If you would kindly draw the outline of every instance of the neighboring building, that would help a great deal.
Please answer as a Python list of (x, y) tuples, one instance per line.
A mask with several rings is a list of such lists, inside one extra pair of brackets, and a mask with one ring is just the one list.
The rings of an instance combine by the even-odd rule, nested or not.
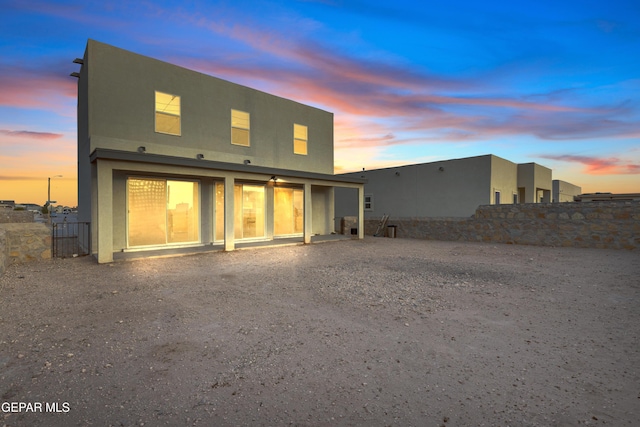
[(14, 200), (0, 200), (0, 206), (14, 208), (16, 204)]
[(616, 194), (606, 192), (608, 193), (590, 193), (580, 194), (575, 196), (574, 200), (578, 202), (590, 202), (613, 201), (640, 201), (640, 193), (620, 193)]
[(580, 187), (562, 180), (552, 180), (552, 202), (556, 203), (561, 202), (573, 202), (575, 197), (581, 194), (582, 189)]
[(521, 203), (551, 203), (552, 177), (552, 170), (548, 168), (532, 162), (533, 163), (517, 164), (518, 200)]
[[(483, 155), (474, 157), (395, 167), (344, 174), (344, 176), (366, 178), (364, 208), (366, 219), (380, 218), (384, 213), (396, 218), (405, 217), (468, 217), (474, 214), (479, 205), (521, 203), (525, 202), (534, 203), (550, 201), (551, 189), (551, 170), (535, 163), (517, 164), (493, 155)], [(356, 215), (358, 206), (353, 202), (354, 193), (346, 189), (338, 189), (336, 193), (336, 217)]]
[(72, 213), (72, 209), (67, 206), (66, 206), (59, 205), (52, 209), (52, 212), (54, 212), (58, 214), (68, 214)]
[(42, 206), (36, 204), (30, 203), (25, 203), (27, 204), (23, 204), (25, 210), (30, 211), (36, 213), (41, 213), (42, 211)]
[[(360, 177), (334, 176), (333, 114), (315, 108), (101, 43), (89, 39), (83, 59), (73, 61), (82, 65), (80, 72), (71, 74), (78, 77), (78, 164), (79, 221), (91, 221), (93, 253), (101, 263), (112, 261), (114, 252), (191, 246), (218, 245), (226, 250), (234, 250), (236, 242), (262, 241), (288, 237), (309, 243), (312, 235), (334, 232), (334, 187), (354, 188), (362, 213), (363, 181)], [(363, 214), (359, 218), (361, 239)]]

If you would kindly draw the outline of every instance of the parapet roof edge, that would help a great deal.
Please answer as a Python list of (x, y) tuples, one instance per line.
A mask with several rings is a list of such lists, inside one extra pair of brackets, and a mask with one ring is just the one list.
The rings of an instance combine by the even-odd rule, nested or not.
[(105, 46), (110, 48), (115, 49), (130, 55), (134, 55), (143, 58), (176, 67), (190, 72), (195, 73), (227, 83), (255, 91), (287, 101), (320, 111), (335, 116), (334, 112), (282, 96), (278, 95), (259, 89), (239, 83), (234, 82), (218, 76), (201, 71), (195, 70), (172, 62), (136, 52), (117, 46), (94, 39), (88, 38), (86, 43), (85, 56), (90, 44)]
[(484, 154), (486, 155), (481, 155), (466, 157), (451, 159), (445, 159), (428, 162), (405, 164), (394, 166), (382, 167), (384, 168), (367, 169), (359, 171), (346, 172), (341, 175), (346, 175), (366, 172), (371, 171), (376, 171), (389, 170), (401, 168), (406, 167), (412, 167), (433, 164), (448, 162), (459, 160), (464, 160), (478, 158), (487, 157), (489, 158), (494, 157), (509, 161), (498, 156), (491, 154)]

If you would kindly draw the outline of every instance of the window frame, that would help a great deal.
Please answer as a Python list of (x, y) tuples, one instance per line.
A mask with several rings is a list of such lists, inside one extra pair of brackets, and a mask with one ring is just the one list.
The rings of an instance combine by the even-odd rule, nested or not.
[[(126, 179), (126, 199), (125, 204), (126, 208), (125, 229), (125, 246), (124, 251), (137, 251), (157, 248), (178, 247), (187, 247), (202, 244), (202, 225), (200, 208), (202, 201), (202, 184), (201, 180), (184, 178), (185, 179), (142, 175), (129, 175)], [(131, 188), (129, 182), (130, 180), (163, 182), (164, 186), (164, 224), (162, 227), (164, 235), (164, 243), (138, 244), (132, 244), (131, 239), (131, 222), (130, 213), (134, 206), (131, 206), (130, 193)], [(170, 241), (169, 236), (169, 182), (185, 182), (197, 185), (197, 193), (192, 200), (195, 216), (194, 223), (198, 228), (196, 235), (196, 240), (180, 241)]]
[[(308, 126), (299, 124), (294, 122), (293, 127), (293, 150), (294, 154), (301, 155), (308, 155)], [(298, 127), (301, 131), (304, 127), (305, 138), (303, 139), (298, 137), (298, 133), (296, 131)], [(297, 147), (302, 143), (304, 143), (304, 152)]]
[[(273, 219), (273, 234), (274, 238), (290, 237), (295, 236), (302, 236), (304, 232), (304, 189), (299, 187), (279, 186), (274, 188)], [(284, 233), (278, 232), (280, 228), (276, 221), (280, 221), (279, 216), (281, 212), (278, 208), (283, 206), (279, 205), (278, 192), (281, 191), (291, 191), (291, 204), (284, 207), (291, 208), (291, 224), (293, 232), (291, 233)], [(297, 200), (303, 202), (300, 209), (301, 215), (296, 216), (296, 196), (301, 198)], [(296, 229), (297, 224), (297, 220), (301, 220), (301, 222), (299, 230)]]
[[(181, 96), (172, 94), (156, 90), (154, 92), (154, 131), (157, 133), (174, 136), (181, 136), (182, 125), (181, 104)], [(164, 111), (160, 111), (158, 108), (158, 94), (170, 96), (172, 97), (171, 101), (176, 98), (178, 99), (178, 114), (173, 113)], [(166, 116), (177, 117), (178, 119), (178, 129), (177, 133), (170, 132), (163, 130), (158, 130), (158, 114)]]
[[(251, 117), (250, 113), (240, 110), (235, 109), (231, 108), (231, 119), (230, 123), (231, 129), (231, 144), (234, 145), (244, 147), (251, 147)], [(235, 143), (233, 137), (234, 129), (242, 130), (243, 131), (247, 131), (247, 144), (241, 144)], [(246, 114), (247, 118), (247, 127), (245, 128), (238, 126), (234, 126), (234, 112)]]
[[(365, 193), (363, 202), (364, 210), (365, 211), (374, 211), (374, 199), (373, 194), (366, 194)], [(369, 207), (366, 207), (368, 203)], [(367, 198), (369, 199), (367, 202)]]

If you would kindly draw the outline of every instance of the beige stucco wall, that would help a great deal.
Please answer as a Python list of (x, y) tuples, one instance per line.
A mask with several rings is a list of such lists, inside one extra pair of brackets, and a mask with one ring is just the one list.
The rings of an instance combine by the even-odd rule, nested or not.
[[(333, 174), (333, 114), (319, 109), (157, 60), (94, 41), (89, 39), (83, 70), (88, 78), (88, 89), (84, 88), (78, 92), (88, 90), (87, 109), (89, 153), (98, 147), (135, 152), (140, 145), (146, 147), (147, 153), (193, 158), (202, 153), (205, 159), (242, 164), (244, 160), (250, 160), (252, 165)], [(155, 90), (181, 96), (181, 136), (168, 135), (155, 132)], [(251, 140), (249, 148), (230, 144), (231, 125), (231, 108), (250, 113)], [(293, 154), (293, 123), (308, 126), (308, 155)], [(79, 126), (79, 131), (85, 131), (84, 127)]]
[(574, 202), (574, 196), (580, 195), (582, 191), (580, 187), (565, 181), (559, 180), (552, 180), (552, 202)]
[(517, 165), (514, 163), (496, 156), (491, 156), (491, 183), (490, 204), (498, 204), (495, 197), (495, 192), (500, 192), (500, 204), (512, 204), (514, 199), (514, 194), (517, 194)]
[(311, 191), (312, 201), (312, 233), (315, 234), (324, 235), (329, 234), (335, 231), (334, 222), (334, 195), (333, 188), (321, 186), (313, 186)]
[(552, 180), (552, 170), (536, 163), (517, 164), (517, 176), (520, 195), (520, 203), (546, 203), (551, 202)]
[[(501, 191), (501, 204), (509, 204), (513, 202), (513, 194), (517, 192), (517, 164), (493, 155), (481, 156), (351, 173), (345, 175), (366, 178), (365, 194), (373, 196), (374, 210), (365, 212), (365, 219), (381, 218), (384, 213), (397, 217), (470, 217), (479, 205), (495, 203), (495, 191)], [(357, 208), (353, 196), (353, 190), (338, 188), (336, 192), (336, 217), (355, 216)]]

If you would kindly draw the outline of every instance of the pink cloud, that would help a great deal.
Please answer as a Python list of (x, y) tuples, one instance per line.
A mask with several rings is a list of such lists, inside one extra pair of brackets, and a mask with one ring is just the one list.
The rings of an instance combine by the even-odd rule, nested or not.
[(37, 139), (43, 139), (45, 140), (62, 138), (63, 134), (44, 132), (39, 132), (23, 130), (15, 131), (0, 129), (0, 134), (16, 137), (22, 138)]
[[(311, 69), (305, 72), (289, 69), (269, 70), (257, 76), (253, 67), (214, 64), (206, 61), (191, 61), (191, 67), (234, 79), (242, 79), (255, 82), (258, 77), (269, 86), (271, 91), (281, 96), (324, 107), (341, 115), (357, 115), (365, 117), (396, 118), (399, 128), (392, 130), (437, 131), (433, 137), (454, 140), (475, 138), (484, 139), (500, 135), (530, 134), (543, 139), (576, 139), (588, 137), (632, 137), (637, 134), (638, 125), (607, 118), (616, 113), (615, 108), (592, 108), (533, 101), (506, 97), (492, 97), (431, 94), (413, 87), (413, 83), (407, 83), (401, 79), (392, 80), (393, 72), (383, 75), (375, 71), (367, 74), (368, 68), (355, 64), (353, 72), (348, 70), (349, 60), (332, 68), (342, 68), (341, 75), (334, 75), (331, 67), (326, 70)], [(392, 132), (388, 128), (383, 134)]]
[[(309, 40), (301, 40), (273, 30), (262, 31), (259, 24), (251, 25), (227, 24), (224, 18), (213, 21), (201, 15), (183, 13), (171, 17), (204, 28), (215, 34), (243, 43), (251, 49), (239, 61), (219, 61), (182, 58), (174, 62), (254, 87), (285, 97), (325, 108), (336, 113), (336, 117), (347, 115), (388, 119), (394, 126), (360, 135), (362, 146), (370, 146), (375, 140), (385, 145), (392, 142), (384, 136), (409, 131), (422, 134), (422, 141), (436, 140), (445, 141), (484, 139), (507, 135), (533, 135), (541, 139), (562, 140), (605, 137), (628, 138), (638, 137), (638, 122), (617, 119), (624, 116), (618, 107), (593, 107), (577, 104), (572, 90), (559, 89), (548, 95), (482, 95), (489, 90), (476, 80), (451, 79), (431, 74), (425, 70), (408, 69), (404, 64), (376, 61), (349, 56)], [(356, 145), (357, 140), (341, 137), (340, 143)], [(394, 139), (393, 143), (409, 142), (413, 139)], [(634, 113), (630, 106), (626, 116)]]
[[(371, 119), (384, 118), (390, 126), (370, 127), (356, 135), (350, 135), (336, 127), (336, 143), (341, 146), (372, 146), (434, 141), (480, 140), (505, 135), (533, 135), (542, 139), (560, 140), (601, 137), (624, 138), (638, 137), (638, 123), (616, 119), (615, 109), (604, 107), (592, 108), (568, 101), (567, 90), (559, 89), (550, 94), (514, 96), (495, 94), (476, 80), (446, 78), (422, 69), (408, 68), (405, 64), (354, 57), (304, 38), (304, 28), (297, 27), (297, 37), (289, 37), (283, 29), (263, 29), (260, 23), (234, 20), (232, 9), (216, 8), (216, 19), (211, 19), (201, 13), (191, 13), (183, 9), (166, 9), (153, 3), (144, 3), (136, 6), (117, 4), (103, 7), (120, 9), (119, 13), (132, 9), (140, 10), (158, 20), (199, 27), (226, 38), (236, 45), (245, 44), (239, 51), (225, 52), (223, 43), (217, 51), (223, 60), (217, 61), (177, 57), (170, 61), (184, 66), (264, 90), (335, 112), (336, 118), (348, 115)], [(14, 69), (6, 73), (0, 67), (0, 84), (10, 89), (0, 94), (0, 105), (42, 106), (51, 101), (44, 94), (46, 90), (72, 97), (76, 96), (75, 80), (67, 76), (70, 64), (65, 64), (66, 71), (57, 75)], [(82, 7), (72, 7), (62, 10), (39, 3), (35, 8), (44, 13), (63, 16), (68, 19), (89, 22), (97, 17)], [(101, 27), (122, 26), (127, 24), (102, 21)], [(420, 137), (398, 137), (404, 132), (412, 132)]]
[(627, 161), (621, 160), (615, 157), (606, 158), (572, 155), (540, 155), (539, 157), (547, 159), (568, 162), (573, 162), (583, 164), (585, 167), (585, 173), (593, 175), (608, 175), (631, 174), (640, 174), (640, 164), (634, 164)]
[(71, 63), (67, 70), (52, 71), (48, 66), (41, 69), (32, 69), (16, 66), (0, 65), (0, 85), (3, 89), (0, 93), (0, 105), (25, 108), (60, 108), (59, 102), (53, 98), (59, 96), (70, 98), (75, 98), (77, 93), (77, 84), (75, 79), (69, 76), (69, 72), (72, 68)]

